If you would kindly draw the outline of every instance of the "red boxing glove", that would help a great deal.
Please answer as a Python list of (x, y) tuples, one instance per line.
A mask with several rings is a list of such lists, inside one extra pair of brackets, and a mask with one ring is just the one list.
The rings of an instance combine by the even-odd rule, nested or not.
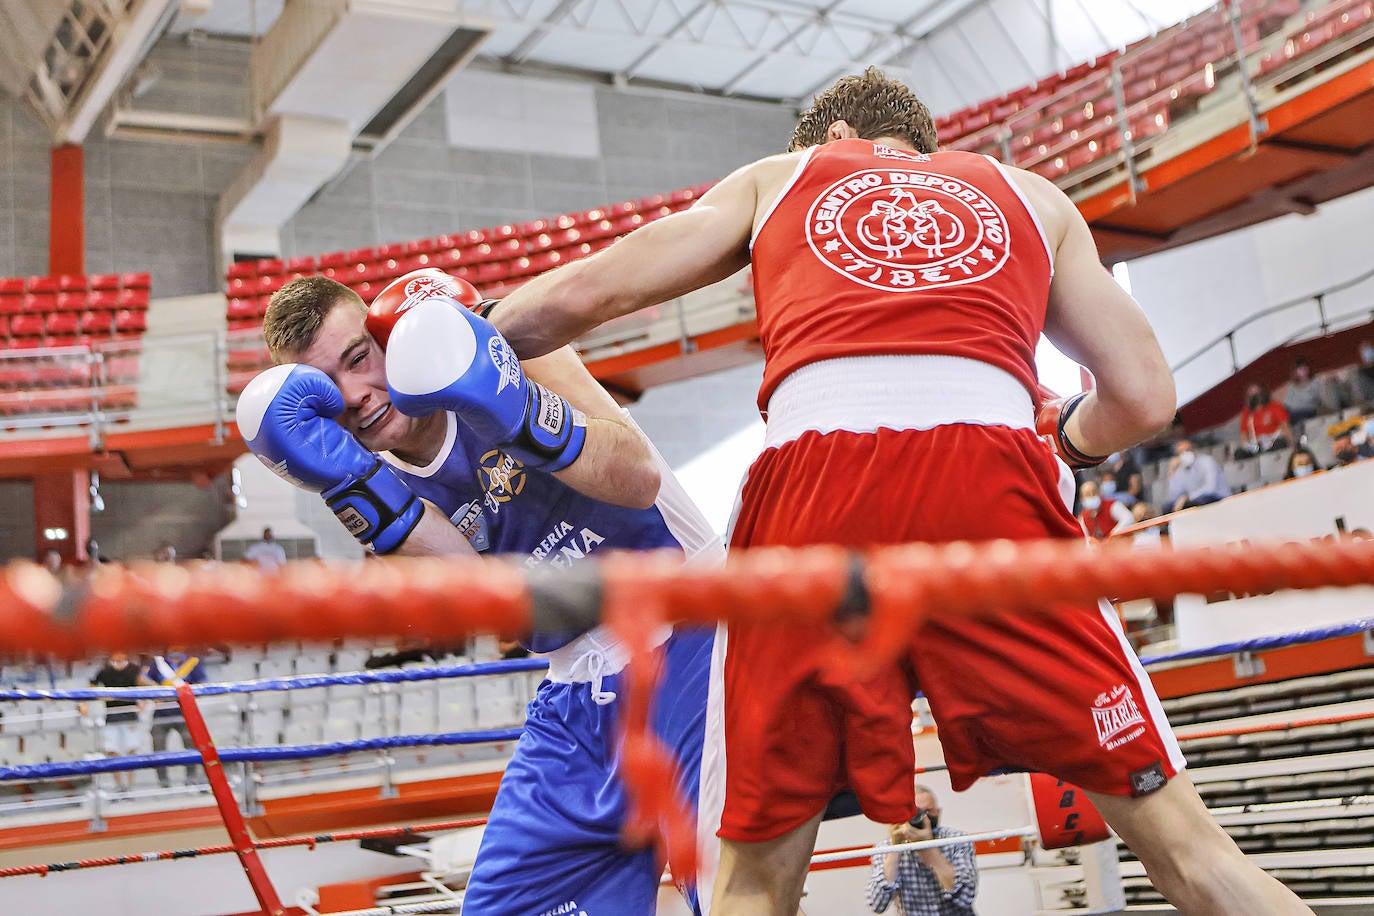
[(466, 281), (452, 276), (437, 268), (423, 268), (406, 274), (392, 281), (373, 299), (364, 323), (368, 331), (385, 350), (394, 325), (410, 308), (423, 301), (433, 298), (447, 299), (471, 310), (476, 310), (484, 303), (476, 287)]
[(1036, 430), (1038, 434), (1050, 440), (1059, 458), (1072, 469), (1077, 470), (1101, 465), (1109, 456), (1093, 456), (1085, 453), (1071, 442), (1065, 431), (1066, 422), (1087, 395), (1086, 391), (1063, 398), (1059, 397), (1042, 385), (1039, 392), (1040, 397), (1044, 399), (1037, 411)]

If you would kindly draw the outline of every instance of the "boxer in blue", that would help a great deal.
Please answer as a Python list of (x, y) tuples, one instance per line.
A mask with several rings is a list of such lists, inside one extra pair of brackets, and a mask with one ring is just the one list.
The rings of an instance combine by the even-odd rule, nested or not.
[[(287, 480), (319, 493), (349, 530), (373, 552), (418, 555), (498, 554), (523, 556), (526, 566), (568, 566), (605, 549), (679, 549), (688, 563), (719, 562), (720, 542), (644, 436), (568, 349), (521, 364), (486, 320), (468, 310), (480, 305), (475, 289), (437, 271), (419, 271), (397, 280), (376, 297), (370, 312), (351, 289), (321, 276), (296, 280), (274, 295), (263, 326), (276, 365), (250, 383), (238, 402), (239, 429), (255, 454)], [(528, 709), (525, 730), (503, 778), (464, 898), (465, 914), (627, 916), (654, 913), (661, 869), (652, 850), (625, 850), (619, 843), (627, 799), (614, 770), (620, 681), (626, 655), (609, 633), (600, 628), (586, 633), (532, 633), (525, 638), (531, 650), (549, 655), (549, 674)], [(654, 729), (677, 757), (679, 790), (694, 805), (700, 796), (714, 632), (697, 629), (662, 634), (663, 679), (653, 703)], [(708, 813), (698, 829), (704, 871), (699, 880), (677, 876), (698, 913), (707, 910), (694, 885), (711, 889), (715, 823)]]

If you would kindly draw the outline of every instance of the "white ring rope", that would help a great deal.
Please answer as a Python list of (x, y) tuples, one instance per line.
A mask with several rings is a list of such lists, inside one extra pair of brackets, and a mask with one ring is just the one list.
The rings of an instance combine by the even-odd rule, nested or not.
[(1027, 826), (1009, 831), (993, 831), (894, 845), (884, 845), (859, 849), (813, 855), (811, 859), (812, 864), (863, 858), (886, 853), (909, 851), (967, 843), (1016, 837), (1037, 837), (1040, 833), (1035, 827)]

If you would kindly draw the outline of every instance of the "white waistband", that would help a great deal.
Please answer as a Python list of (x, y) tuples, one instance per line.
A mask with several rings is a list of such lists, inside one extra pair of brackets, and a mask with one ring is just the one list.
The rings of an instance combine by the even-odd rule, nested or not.
[(863, 433), (885, 428), (897, 430), (926, 429), (955, 423), (1034, 428), (1033, 402), (1023, 383), (1006, 371), (986, 363), (962, 357), (938, 355), (881, 355), (830, 359), (805, 365), (782, 380), (769, 399), (764, 448), (778, 447), (808, 431), (826, 432), (847, 431)]
[[(547, 675), (549, 680), (559, 683), (589, 683), (618, 672), (628, 664), (629, 652), (607, 627), (601, 626), (578, 637), (571, 642), (545, 655), (549, 663)], [(664, 626), (650, 642), (656, 647), (666, 641), (672, 632), (671, 626)]]

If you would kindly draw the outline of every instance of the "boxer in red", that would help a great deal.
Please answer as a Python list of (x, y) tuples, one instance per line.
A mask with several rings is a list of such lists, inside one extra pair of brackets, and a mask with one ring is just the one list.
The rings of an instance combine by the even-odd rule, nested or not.
[[(603, 252), (534, 280), (496, 306), (490, 317), (522, 357), (534, 357), (611, 318), (725, 278), (751, 263), (765, 366), (759, 404), (767, 419), (766, 446), (748, 473), (732, 538), (735, 546), (835, 543), (857, 547), (915, 541), (1083, 538), (1070, 509), (1073, 467), (1089, 466), (1165, 427), (1175, 411), (1174, 381), (1141, 310), (1102, 268), (1088, 227), (1070, 200), (1048, 180), (972, 153), (938, 152), (932, 118), (910, 89), (872, 70), (837, 81), (800, 117), (789, 153), (747, 165), (723, 180), (686, 212), (651, 223)], [(1064, 602), (1048, 614), (927, 622), (892, 668), (864, 681), (841, 679), (826, 668), (834, 632), (731, 624), (726, 634), (723, 853), (715, 900), (716, 914), (794, 913), (825, 803), (838, 788), (851, 786), (870, 819), (899, 824), (914, 813), (910, 699), (918, 688), (929, 697), (956, 790), (995, 770), (1044, 771), (1081, 786), (1145, 865), (1156, 887), (1184, 913), (1310, 913), (1293, 894), (1246, 859), (1201, 803), (1153, 690), (1108, 607)], [(1096, 389), (1067, 399), (1047, 397), (1038, 385), (1033, 354), (1041, 332), (1096, 375)]]

